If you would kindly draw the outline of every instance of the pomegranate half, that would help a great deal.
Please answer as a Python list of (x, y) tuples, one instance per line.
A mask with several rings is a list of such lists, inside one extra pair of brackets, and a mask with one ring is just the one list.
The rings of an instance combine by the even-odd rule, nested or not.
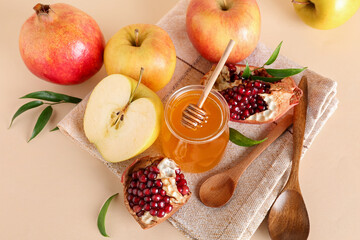
[[(243, 72), (246, 66), (242, 65), (227, 64), (223, 68), (213, 87), (221, 93), (228, 103), (230, 110), (230, 121), (257, 124), (272, 122), (279, 118), (299, 102), (303, 92), (297, 86), (291, 77), (287, 77), (273, 83), (266, 82), (258, 80), (252, 80), (251, 77), (246, 79), (242, 77)], [(250, 66), (251, 71), (254, 70), (253, 75), (264, 77), (272, 77), (263, 68), (255, 70), (255, 67)], [(206, 84), (216, 66), (213, 66), (211, 70), (201, 78), (201, 84)]]
[(23, 25), (20, 33), (19, 42), (19, 47), (22, 58), (29, 70), (37, 76), (43, 79), (54, 83), (67, 85), (80, 83), (88, 79), (101, 69), (103, 61), (103, 53), (105, 45), (104, 38), (99, 27), (93, 18), (76, 8), (66, 4), (59, 3), (51, 5), (37, 4), (34, 8), (35, 12)]
[(182, 206), (187, 202), (191, 195), (190, 191), (184, 176), (181, 171), (173, 160), (159, 156), (160, 157), (151, 157), (147, 156), (136, 160), (124, 172), (122, 178), (125, 206), (131, 214), (143, 229), (147, 229), (156, 225), (164, 221), (177, 211)]

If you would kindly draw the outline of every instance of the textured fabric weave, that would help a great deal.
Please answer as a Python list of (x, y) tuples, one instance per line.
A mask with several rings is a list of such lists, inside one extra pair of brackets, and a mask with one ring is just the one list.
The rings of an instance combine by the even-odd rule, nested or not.
[[(256, 159), (249, 167), (242, 176), (232, 199), (228, 204), (218, 209), (208, 208), (201, 203), (198, 196), (198, 191), (201, 183), (208, 177), (230, 167), (250, 152), (251, 148), (240, 147), (229, 143), (223, 160), (213, 169), (207, 172), (199, 174), (185, 174), (193, 195), (189, 202), (169, 219), (172, 224), (190, 238), (199, 239), (250, 239), (263, 220), (276, 197), (288, 178), (292, 154), (292, 129), (289, 129)], [(159, 21), (158, 25), (167, 31), (172, 39), (176, 48), (177, 56), (177, 63), (174, 75), (170, 83), (158, 93), (164, 103), (175, 90), (190, 84), (199, 84), (199, 80), (211, 67), (211, 63), (201, 57), (193, 47), (187, 36), (185, 26), (185, 17), (188, 1), (181, 0), (174, 8)], [(303, 153), (307, 150), (322, 127), (337, 107), (338, 101), (335, 97), (337, 83), (310, 70), (304, 72), (294, 77), (297, 84), (303, 74), (308, 77), (309, 91), (309, 104)], [(128, 161), (120, 163), (109, 163), (103, 160), (94, 146), (88, 142), (83, 131), (83, 118), (88, 96), (72, 110), (58, 125), (61, 131), (78, 145), (100, 160), (115, 174), (120, 177), (123, 171), (132, 161)], [(230, 127), (235, 128), (247, 136), (256, 139), (263, 139), (275, 124), (251, 125), (230, 123)], [(259, 43), (256, 49), (248, 59), (249, 65), (260, 66), (271, 56), (272, 50)], [(279, 56), (277, 60), (271, 67), (276, 68), (301, 67), (283, 56)], [(161, 154), (160, 144), (158, 140), (140, 156)]]

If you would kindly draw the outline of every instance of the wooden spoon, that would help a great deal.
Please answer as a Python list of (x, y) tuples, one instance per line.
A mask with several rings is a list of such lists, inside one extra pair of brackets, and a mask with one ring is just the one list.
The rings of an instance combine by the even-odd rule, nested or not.
[(308, 238), (310, 227), (309, 219), (306, 207), (301, 193), (298, 176), (299, 168), (299, 163), (302, 151), (305, 127), (307, 104), (307, 81), (306, 77), (302, 77), (299, 87), (303, 90), (303, 96), (301, 99), (299, 104), (294, 108), (294, 124), (293, 128), (294, 136), (294, 149), (291, 173), (287, 183), (270, 210), (268, 221), (268, 228), (272, 240), (286, 240), (290, 239), (295, 240), (304, 240)]
[(206, 206), (213, 207), (218, 207), (222, 206), (228, 202), (232, 196), (237, 185), (239, 179), (243, 173), (254, 160), (274, 141), (291, 125), (293, 121), (293, 117), (289, 114), (282, 119), (267, 136), (267, 140), (254, 147), (253, 151), (248, 155), (231, 168), (223, 172), (214, 175), (209, 178), (201, 185), (199, 193), (200, 199)]

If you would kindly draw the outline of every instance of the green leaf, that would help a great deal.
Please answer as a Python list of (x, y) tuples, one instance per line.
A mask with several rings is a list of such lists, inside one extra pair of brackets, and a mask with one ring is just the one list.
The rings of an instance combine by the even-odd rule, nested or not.
[(267, 138), (258, 141), (254, 140), (251, 139), (246, 137), (236, 130), (232, 128), (229, 128), (230, 132), (230, 138), (229, 136), (230, 141), (237, 145), (247, 147), (253, 146), (258, 144), (264, 142)]
[(30, 93), (22, 97), (21, 98), (21, 99), (28, 98), (38, 99), (45, 100), (53, 102), (61, 102), (74, 103), (78, 103), (83, 99), (78, 98), (63, 94), (53, 92), (49, 91), (40, 91), (36, 92)]
[(21, 106), (16, 112), (13, 116), (9, 127), (10, 128), (15, 118), (18, 117), (18, 116), (26, 111), (36, 107), (40, 106), (44, 104), (42, 101), (32, 101), (30, 102), (29, 102)]
[(298, 68), (280, 69), (265, 69), (269, 74), (275, 77), (281, 77), (283, 78), (295, 75), (307, 69), (307, 67), (303, 67), (305, 68)]
[(243, 72), (242, 77), (247, 79), (248, 78), (250, 77), (250, 72), (251, 74), (249, 66), (247, 60), (246, 62), (246, 66)]
[(50, 106), (49, 106), (45, 108), (40, 115), (36, 123), (31, 136), (29, 140), (27, 141), (29, 142), (38, 135), (45, 126), (49, 120), (52, 114), (53, 110), (54, 109)]
[(57, 126), (51, 130), (49, 131), (51, 132), (59, 130), (59, 128)]
[(280, 49), (282, 45), (283, 41), (280, 42), (280, 43), (274, 51), (270, 57), (267, 61), (263, 66), (272, 64), (277, 58), (280, 51)]
[(266, 82), (270, 82), (270, 83), (279, 81), (280, 80), (284, 78), (280, 77), (270, 77), (254, 76), (252, 74), (251, 79), (254, 80), (260, 80)]
[(104, 204), (101, 209), (98, 216), (97, 222), (98, 228), (101, 234), (106, 237), (109, 237), (106, 232), (105, 227), (105, 218), (109, 205), (113, 198), (117, 196), (119, 194), (117, 193), (113, 195), (104, 203)]

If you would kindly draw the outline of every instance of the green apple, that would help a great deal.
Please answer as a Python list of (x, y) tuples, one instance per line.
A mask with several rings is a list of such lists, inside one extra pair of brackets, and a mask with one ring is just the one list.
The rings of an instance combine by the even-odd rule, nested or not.
[(360, 6), (360, 0), (297, 0), (292, 0), (296, 12), (305, 23), (310, 26), (319, 29), (330, 29), (335, 28), (343, 24), (353, 16)]
[(161, 128), (163, 113), (163, 105), (159, 97), (151, 90), (142, 84), (139, 85), (135, 92), (131, 102), (128, 101), (137, 84), (137, 81), (129, 77), (119, 74), (114, 74), (105, 78), (97, 84), (90, 96), (86, 107), (83, 124), (85, 134), (89, 141), (94, 144), (104, 159), (110, 162), (120, 162), (131, 158), (139, 154), (151, 146), (158, 136)]
[(109, 74), (119, 73), (136, 79), (140, 67), (146, 68), (143, 78), (142, 83), (154, 91), (157, 91), (164, 87), (171, 79), (175, 69), (176, 63), (176, 53), (174, 45), (170, 37), (165, 30), (155, 25), (149, 24), (133, 24), (122, 28), (113, 36), (111, 38), (106, 45), (104, 53), (104, 63), (107, 73)]

